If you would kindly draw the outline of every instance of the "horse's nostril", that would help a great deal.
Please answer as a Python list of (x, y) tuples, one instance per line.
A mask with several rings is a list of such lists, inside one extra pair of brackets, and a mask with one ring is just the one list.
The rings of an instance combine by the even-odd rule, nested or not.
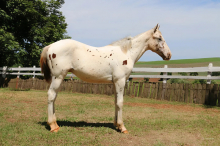
[(169, 59), (171, 58), (171, 54), (169, 52), (167, 55), (168, 60)]
[(168, 53), (168, 58), (170, 58), (170, 53)]

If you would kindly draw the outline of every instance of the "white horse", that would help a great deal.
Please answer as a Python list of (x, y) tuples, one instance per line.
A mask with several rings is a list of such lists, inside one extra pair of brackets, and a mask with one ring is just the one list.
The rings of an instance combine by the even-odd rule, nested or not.
[(126, 38), (118, 41), (106, 46), (102, 47), (94, 47), (78, 42), (74, 40), (67, 39), (58, 41), (50, 45), (45, 47), (42, 52), (40, 62), (42, 72), (47, 82), (51, 83), (50, 87), (48, 91), (48, 123), (50, 126), (52, 132), (56, 132), (60, 129), (56, 122), (54, 103), (57, 96), (58, 88), (68, 72), (71, 72), (84, 81), (94, 83), (113, 83), (115, 90), (115, 111), (114, 126), (118, 129), (123, 133), (128, 133), (128, 132), (123, 123), (122, 117), (123, 95), (126, 80), (128, 79), (134, 65), (144, 53), (145, 51), (150, 50), (156, 53), (161, 56), (165, 60), (169, 60), (171, 57), (171, 52), (162, 35), (157, 24), (154, 28), (150, 30), (131, 38)]

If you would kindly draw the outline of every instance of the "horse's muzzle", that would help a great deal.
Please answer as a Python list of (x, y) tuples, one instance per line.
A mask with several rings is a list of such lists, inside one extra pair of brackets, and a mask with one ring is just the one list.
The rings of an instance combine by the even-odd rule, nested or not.
[(172, 53), (167, 53), (167, 56), (164, 56), (163, 60), (170, 60), (172, 55), (170, 54)]

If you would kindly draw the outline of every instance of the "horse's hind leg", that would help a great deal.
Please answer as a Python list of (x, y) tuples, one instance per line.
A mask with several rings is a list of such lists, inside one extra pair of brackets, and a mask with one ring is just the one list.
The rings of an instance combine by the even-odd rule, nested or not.
[(52, 77), (52, 81), (50, 87), (48, 91), (48, 125), (49, 125), (51, 129), (50, 131), (53, 132), (57, 132), (59, 130), (59, 126), (57, 125), (55, 113), (55, 108), (54, 106), (57, 95), (57, 93), (61, 83), (62, 83), (63, 77), (61, 74), (59, 77), (55, 77), (55, 76)]

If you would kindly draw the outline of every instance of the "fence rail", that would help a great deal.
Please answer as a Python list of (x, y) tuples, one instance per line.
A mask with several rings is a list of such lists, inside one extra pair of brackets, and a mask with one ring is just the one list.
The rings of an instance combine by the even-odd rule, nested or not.
[[(211, 63), (206, 67), (201, 67), (183, 68), (168, 68), (166, 64), (164, 67), (165, 68), (133, 68), (132, 73), (140, 73), (159, 72), (163, 72), (163, 75), (130, 75), (130, 78), (161, 78), (163, 79), (163, 83), (166, 83), (166, 80), (169, 78), (189, 79), (203, 79), (207, 80), (207, 84), (211, 84), (211, 80), (220, 80), (220, 76), (211, 76), (211, 73), (214, 72), (220, 72), (220, 67), (213, 67), (213, 64)], [(41, 71), (41, 68), (38, 68), (34, 66), (32, 67), (11, 67), (3, 66), (5, 67), (0, 67), (0, 75), (1, 73), (4, 78), (7, 75), (17, 75), (18, 79), (20, 75), (32, 75), (34, 79), (35, 76), (44, 76), (40, 73), (35, 73)], [(169, 72), (175, 73), (180, 72), (207, 72), (207, 76), (185, 76), (171, 75), (167, 75), (168, 73)], [(67, 77), (77, 77), (73, 74), (67, 74)], [(33, 71), (33, 73), (29, 72), (26, 71)]]

